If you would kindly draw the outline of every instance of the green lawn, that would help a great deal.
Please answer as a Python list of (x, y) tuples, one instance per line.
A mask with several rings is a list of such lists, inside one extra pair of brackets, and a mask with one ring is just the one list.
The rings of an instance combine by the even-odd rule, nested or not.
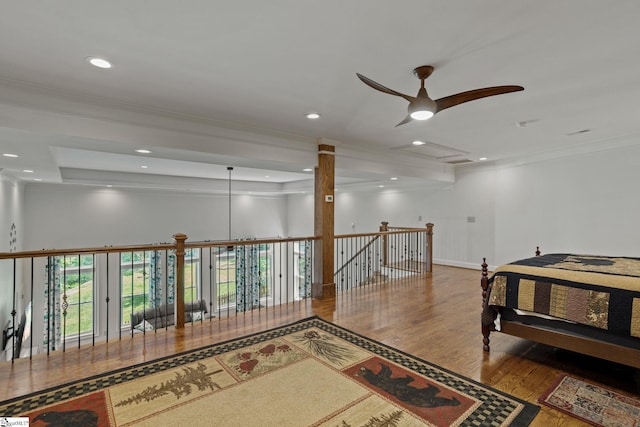
[(88, 281), (77, 287), (67, 291), (67, 303), (69, 304), (66, 316), (62, 316), (62, 326), (64, 335), (74, 335), (78, 333), (90, 332), (92, 330), (93, 320), (93, 281)]
[[(67, 301), (69, 305), (67, 315), (63, 317), (64, 335), (70, 335), (91, 332), (93, 328), (93, 281), (89, 280), (74, 288), (67, 290)], [(144, 275), (141, 269), (136, 269), (133, 275), (125, 273), (122, 279), (122, 300), (121, 304), (122, 316), (122, 324), (126, 325), (130, 324), (131, 313), (151, 307), (148, 294), (149, 290), (149, 278)], [(236, 301), (235, 272), (235, 260), (221, 261), (217, 266), (215, 281), (217, 285), (217, 305), (225, 305)], [(197, 297), (197, 291), (192, 283), (196, 275), (192, 273), (192, 265), (188, 263), (185, 267), (185, 301), (195, 301)], [(261, 264), (265, 264), (266, 260), (261, 260)], [(261, 291), (264, 291), (264, 286), (261, 286)], [(111, 301), (115, 302), (113, 296)], [(97, 305), (103, 302), (96, 302)]]

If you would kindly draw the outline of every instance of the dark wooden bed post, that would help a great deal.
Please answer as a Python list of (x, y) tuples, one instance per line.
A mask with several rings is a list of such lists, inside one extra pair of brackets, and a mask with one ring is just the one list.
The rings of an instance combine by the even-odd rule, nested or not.
[[(483, 313), (486, 303), (488, 283), (488, 266), (486, 262), (486, 258), (483, 258), (482, 269), (481, 285), (482, 289), (482, 301)], [(491, 324), (485, 324), (486, 322), (482, 313), (481, 318), (481, 323), (483, 339), (483, 350), (488, 352), (490, 348), (489, 345), (490, 341), (489, 337), (491, 329)]]

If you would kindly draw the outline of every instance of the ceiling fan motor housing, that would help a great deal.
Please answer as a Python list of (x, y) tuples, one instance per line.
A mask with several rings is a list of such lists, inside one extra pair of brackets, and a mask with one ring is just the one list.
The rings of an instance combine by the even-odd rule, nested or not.
[(437, 107), (436, 102), (427, 97), (425, 98), (420, 97), (415, 99), (414, 102), (411, 102), (408, 107), (408, 112), (411, 117), (417, 120), (425, 120), (431, 117), (435, 114)]

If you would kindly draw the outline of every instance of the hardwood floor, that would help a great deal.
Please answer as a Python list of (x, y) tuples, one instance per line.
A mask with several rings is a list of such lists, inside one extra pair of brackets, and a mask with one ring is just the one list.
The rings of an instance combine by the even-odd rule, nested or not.
[[(309, 301), (208, 321), (202, 324), (188, 325), (182, 333), (162, 330), (80, 349), (69, 349), (65, 352), (0, 364), (0, 401), (100, 373), (135, 364), (289, 323), (299, 319), (315, 315), (463, 375), (533, 403), (559, 373), (566, 373), (634, 397), (633, 371), (626, 367), (569, 353), (556, 351), (552, 348), (497, 333), (491, 335), (491, 353), (483, 352), (480, 328), (481, 293), (479, 271), (436, 265), (432, 277), (419, 277), (382, 285), (374, 285), (338, 295), (335, 301)], [(532, 426), (577, 426), (586, 424), (543, 405)]]

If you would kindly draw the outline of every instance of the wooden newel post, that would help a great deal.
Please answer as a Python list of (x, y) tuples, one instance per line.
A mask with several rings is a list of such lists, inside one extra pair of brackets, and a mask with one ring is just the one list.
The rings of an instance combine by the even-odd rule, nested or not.
[(432, 273), (433, 267), (432, 268), (433, 262), (432, 263), (433, 252), (433, 231), (434, 223), (426, 223), (427, 233), (427, 273)]
[(175, 308), (174, 312), (175, 318), (175, 325), (176, 329), (184, 329), (185, 323), (184, 285), (184, 281), (185, 273), (184, 275), (185, 242), (188, 236), (182, 233), (178, 233), (173, 236), (175, 240), (176, 246), (176, 268), (175, 275), (176, 279), (175, 288), (175, 302), (174, 300)]
[[(386, 266), (388, 265), (388, 237), (385, 233), (382, 237), (383, 258), (382, 260), (383, 264), (381, 265)], [(380, 227), (380, 232), (387, 232), (388, 230), (388, 226), (389, 222), (385, 221), (382, 221)]]

